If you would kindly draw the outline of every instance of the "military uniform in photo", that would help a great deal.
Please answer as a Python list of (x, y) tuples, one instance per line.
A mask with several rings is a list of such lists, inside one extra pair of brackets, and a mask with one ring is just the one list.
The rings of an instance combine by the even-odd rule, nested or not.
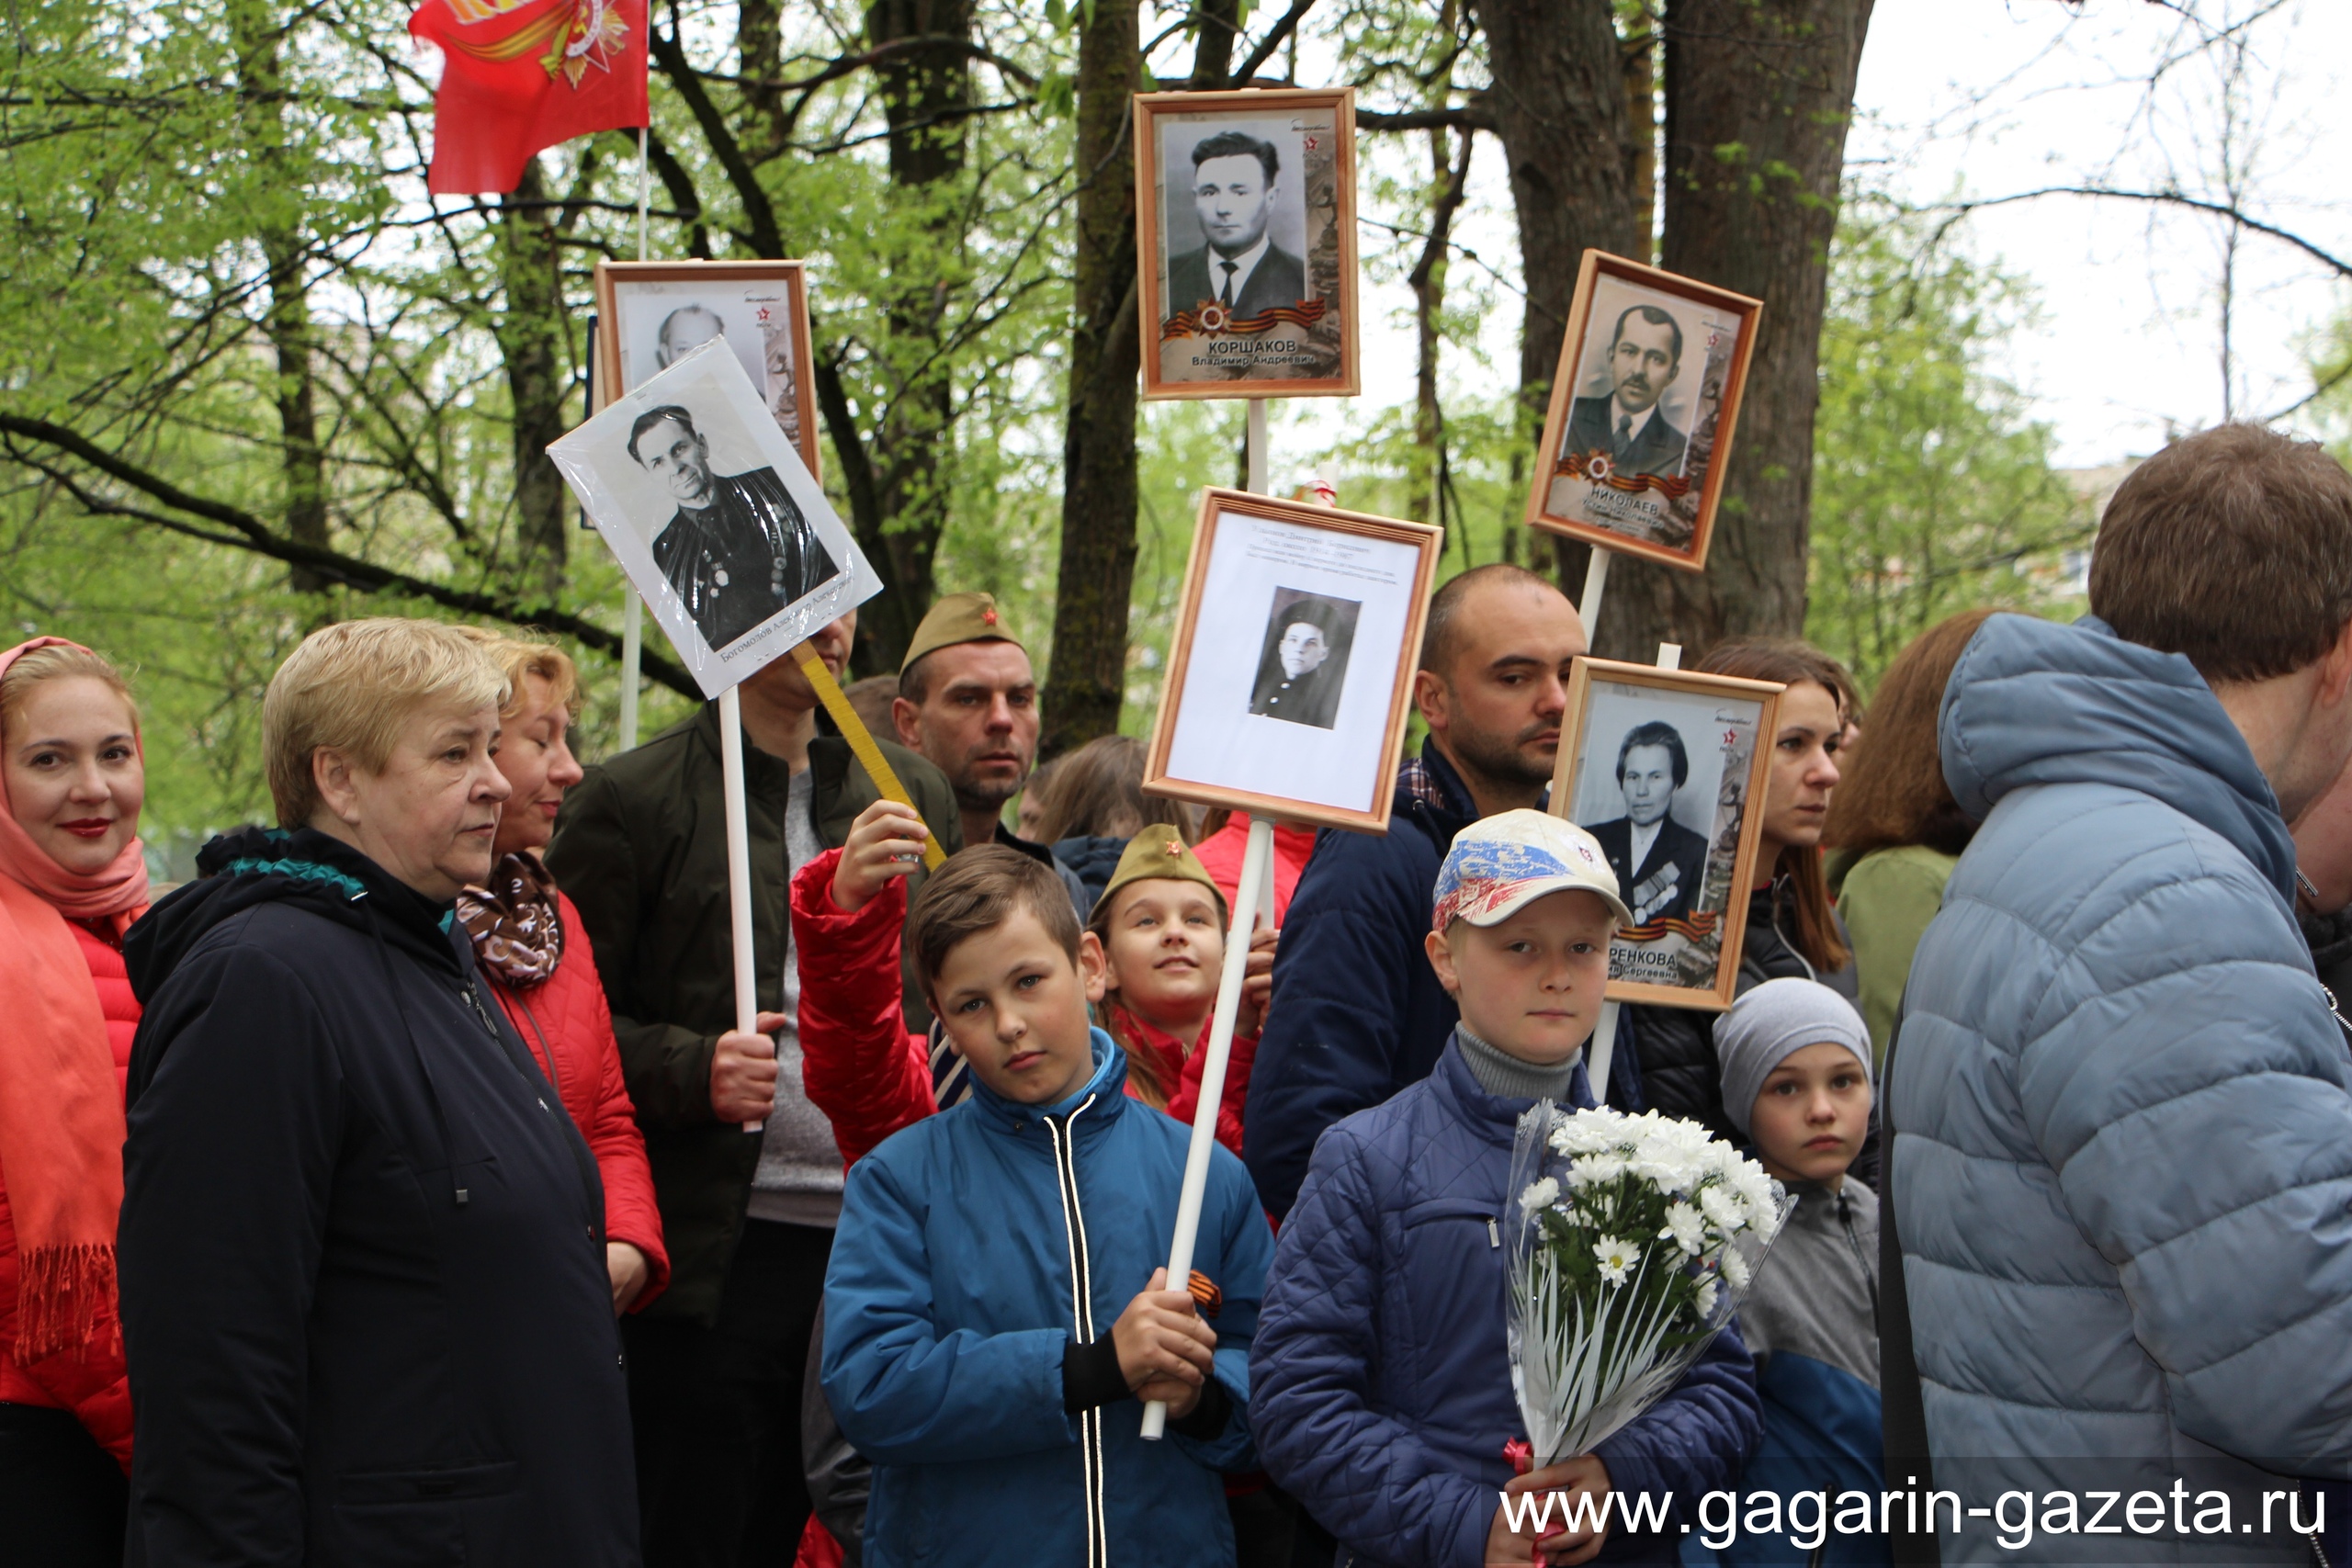
[(1703, 886), (1709, 847), (1707, 838), (1678, 822), (1668, 814), (1657, 819), (1655, 835), (1645, 843), (1635, 844), (1637, 828), (1629, 815), (1595, 825), (1589, 829), (1600, 846), (1639, 925), (1659, 919), (1688, 919)]
[(698, 509), (680, 505), (651, 544), (653, 558), (714, 651), (727, 646), (833, 577), (838, 569), (773, 468), (763, 468), (739, 475), (713, 477), (708, 505)]

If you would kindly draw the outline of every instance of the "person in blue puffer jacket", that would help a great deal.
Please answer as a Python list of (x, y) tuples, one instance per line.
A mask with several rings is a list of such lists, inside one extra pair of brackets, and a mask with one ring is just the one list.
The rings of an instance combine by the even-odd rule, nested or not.
[(1580, 828), (1533, 810), (1513, 809), (1467, 826), (1455, 837), (1439, 874), (1428, 955), (1463, 1017), (1429, 1077), (1325, 1132), (1281, 1235), (1252, 1357), (1252, 1426), (1269, 1473), (1340, 1540), (1349, 1568), (1462, 1568), (1536, 1561), (1537, 1530), (1510, 1517), (1498, 1494), (1540, 1491), (1611, 1505), (1606, 1533), (1555, 1529), (1539, 1542), (1545, 1564), (1600, 1561), (1672, 1563), (1703, 1492), (1730, 1484), (1761, 1430), (1751, 1360), (1734, 1326), (1725, 1328), (1679, 1382), (1649, 1410), (1586, 1455), (1516, 1478), (1504, 1444), (1524, 1437), (1506, 1342), (1506, 1188), (1518, 1119), (1540, 1098), (1591, 1108), (1582, 1051), (1597, 1020), (1611, 928), (1628, 917), (1600, 845)]
[[(2089, 572), (2091, 616), (2068, 627), (2011, 615), (1988, 619), (1953, 671), (1939, 716), (1942, 770), (1961, 808), (1982, 820), (1916, 953), (1886, 1084), (1893, 1136), (1889, 1186), (1934, 1483), (1980, 1502), (2006, 1491), (2218, 1491), (2232, 1497), (2233, 1523), (2199, 1497), (2194, 1523), (2168, 1506), (2155, 1534), (2050, 1544), (2142, 1562), (2310, 1560), (2258, 1495), (2352, 1472), (2352, 1055), (2296, 926), (2292, 819), (2325, 793), (2352, 755), (2352, 478), (2316, 446), (2233, 424), (2177, 441), (2130, 475), (2106, 510)], [(2015, 1561), (1987, 1529), (1941, 1539), (1943, 1562)]]
[[(913, 901), (905, 932), (926, 995), (973, 1078), (968, 1099), (899, 1131), (851, 1168), (826, 1283), (821, 1383), (842, 1434), (875, 1467), (862, 1555), (867, 1568), (915, 1565), (1232, 1565), (1237, 1554), (1220, 1473), (1258, 1468), (1247, 1419), (1249, 1355), (1272, 1242), (1240, 1160), (1214, 1144), (1189, 1290), (1163, 1288), (1189, 1138), (1187, 1128), (1125, 1095), (1125, 1056), (1086, 1013), (1104, 987), (1103, 957), (1048, 866), (999, 845), (955, 856)], [(1143, 1400), (1168, 1404), (1165, 1438), (1142, 1438)], [(884, 857), (920, 849), (915, 840), (886, 840), (860, 850)]]

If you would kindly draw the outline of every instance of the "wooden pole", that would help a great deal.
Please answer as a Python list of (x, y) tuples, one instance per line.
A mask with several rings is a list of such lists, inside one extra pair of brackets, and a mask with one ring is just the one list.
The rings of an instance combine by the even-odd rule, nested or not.
[[(1250, 928), (1247, 919), (1229, 921), (1219, 985), (1202, 1076), (1168, 1266), (1166, 1289), (1179, 1291), (1188, 1288), (1217, 1120), (1249, 957)], [(1258, 909), (1263, 888), (1272, 882), (1273, 821), (1265, 816), (1253, 815), (1236, 892), (1235, 911)], [(1164, 1401), (1146, 1404), (1140, 1436), (1153, 1441), (1162, 1438), (1167, 1412)]]
[[(1596, 1105), (1607, 1104), (1610, 1069), (1611, 1066), (1621, 1003), (1604, 999), (1588, 1051), (1588, 1076)], [(1656, 663), (1662, 670), (1679, 670), (1681, 652), (1680, 645), (1661, 642)], [(1596, 590), (1589, 580), (1588, 599), (1595, 596)], [(1594, 550), (1595, 560), (1602, 558), (1603, 551)]]
[[(731, 685), (718, 698), (718, 716), (721, 732), (723, 810), (728, 863), (729, 896), (734, 972), (735, 1028), (742, 1033), (756, 1032), (756, 957), (754, 949), (746, 794), (739, 690)], [(759, 1132), (764, 1122), (755, 1120), (742, 1123), (746, 1133)]]

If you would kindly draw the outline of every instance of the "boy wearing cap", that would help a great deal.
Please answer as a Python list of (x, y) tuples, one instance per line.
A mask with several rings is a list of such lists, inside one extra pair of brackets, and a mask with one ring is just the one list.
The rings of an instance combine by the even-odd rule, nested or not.
[[(1765, 1438), (1739, 1483), (1743, 1491), (1879, 1493), (1883, 1475), (1876, 1277), (1880, 1244), (1877, 1199), (1868, 1186), (1846, 1177), (1868, 1131), (1872, 1101), (1870, 1040), (1865, 1022), (1849, 1001), (1826, 986), (1793, 976), (1768, 981), (1746, 992), (1713, 1025), (1725, 1111), (1761, 1163), (1798, 1201), (1757, 1274), (1738, 1322), (1757, 1363)], [(1810, 1554), (1791, 1538), (1743, 1534), (1717, 1555), (1724, 1564), (1805, 1562)], [(1831, 1563), (1886, 1562), (1889, 1549), (1879, 1538), (1831, 1536), (1821, 1562)]]
[[(1505, 1188), (1518, 1118), (1539, 1098), (1590, 1108), (1582, 1055), (1601, 1005), (1611, 931), (1628, 917), (1600, 847), (1583, 829), (1532, 809), (1510, 809), (1457, 833), (1440, 872), (1426, 952), (1440, 981), (1460, 1006), (1460, 1022), (1429, 1077), (1325, 1132), (1280, 1237), (1252, 1357), (1251, 1422), (1269, 1472), (1364, 1564), (1583, 1563), (1595, 1558), (1672, 1563), (1701, 1495), (1735, 1476), (1759, 1427), (1750, 1359), (1735, 1329), (1727, 1329), (1665, 1398), (1589, 1455), (1516, 1478), (1503, 1444), (1521, 1437), (1505, 1338)], [(1561, 1511), (1516, 1530), (1498, 1496), (1505, 1491), (1618, 1499), (1600, 1530), (1561, 1529)], [(1666, 1507), (1635, 1529), (1632, 1506), (1653, 1497)]]

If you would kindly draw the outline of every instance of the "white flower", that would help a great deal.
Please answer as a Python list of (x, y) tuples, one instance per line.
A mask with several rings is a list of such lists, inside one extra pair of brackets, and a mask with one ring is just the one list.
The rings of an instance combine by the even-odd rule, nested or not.
[(1710, 1182), (1700, 1190), (1697, 1196), (1698, 1207), (1708, 1222), (1725, 1234), (1736, 1231), (1747, 1222), (1746, 1206), (1731, 1189), (1720, 1182)]
[(1672, 1238), (1686, 1255), (1696, 1256), (1702, 1249), (1705, 1224), (1699, 1212), (1688, 1203), (1678, 1201), (1668, 1206), (1666, 1227), (1659, 1232), (1660, 1239)]
[(1567, 1169), (1571, 1186), (1584, 1188), (1613, 1180), (1626, 1174), (1629, 1162), (1620, 1154), (1612, 1150), (1584, 1155), (1571, 1160)]
[(1745, 1257), (1736, 1249), (1725, 1248), (1721, 1260), (1722, 1270), (1724, 1280), (1736, 1290), (1745, 1290), (1751, 1280), (1751, 1269)]
[(1718, 1293), (1717, 1280), (1710, 1274), (1701, 1281), (1696, 1292), (1695, 1308), (1702, 1319), (1711, 1316), (1713, 1312)]
[(1521, 1202), (1523, 1212), (1531, 1213), (1552, 1204), (1557, 1201), (1560, 1190), (1556, 1179), (1546, 1177), (1531, 1183), (1521, 1195)]
[(1623, 1285), (1639, 1260), (1639, 1250), (1630, 1243), (1614, 1237), (1605, 1237), (1593, 1247), (1602, 1278), (1612, 1287)]

